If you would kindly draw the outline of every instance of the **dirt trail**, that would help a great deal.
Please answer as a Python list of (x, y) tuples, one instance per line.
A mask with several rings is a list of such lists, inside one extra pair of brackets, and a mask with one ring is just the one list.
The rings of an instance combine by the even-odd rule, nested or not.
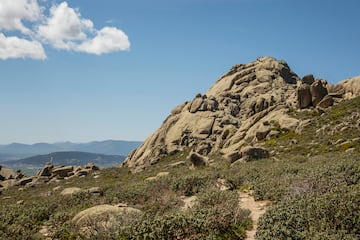
[(258, 225), (258, 221), (259, 219), (266, 211), (267, 206), (270, 204), (270, 201), (264, 200), (266, 201), (255, 201), (253, 196), (253, 192), (251, 191), (241, 191), (240, 194), (240, 204), (241, 208), (245, 209), (249, 209), (251, 212), (250, 216), (253, 222), (253, 226), (252, 230), (248, 230), (246, 233), (246, 240), (255, 240), (256, 228), (257, 230)]

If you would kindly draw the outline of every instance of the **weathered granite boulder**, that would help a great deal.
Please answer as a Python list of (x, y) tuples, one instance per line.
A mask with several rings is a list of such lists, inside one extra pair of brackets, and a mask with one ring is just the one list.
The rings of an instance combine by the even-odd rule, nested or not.
[(248, 146), (241, 149), (241, 158), (245, 161), (251, 161), (265, 158), (269, 158), (270, 155), (268, 150), (264, 148)]
[(320, 101), (326, 96), (328, 92), (326, 87), (324, 87), (323, 82), (320, 80), (315, 80), (315, 82), (310, 86), (310, 90), (312, 99), (312, 102), (313, 106), (317, 106)]

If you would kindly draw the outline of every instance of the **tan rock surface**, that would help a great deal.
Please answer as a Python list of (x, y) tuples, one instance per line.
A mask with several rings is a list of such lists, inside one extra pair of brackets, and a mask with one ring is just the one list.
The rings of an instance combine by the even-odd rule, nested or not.
[[(193, 149), (201, 155), (207, 155), (213, 153), (221, 153), (231, 162), (235, 160), (238, 152), (245, 146), (255, 144), (265, 138), (270, 131), (291, 131), (296, 129), (300, 121), (289, 116), (288, 112), (295, 109), (315, 106), (325, 99), (321, 104), (322, 108), (331, 106), (331, 98), (327, 97), (328, 85), (325, 80), (316, 79), (310, 74), (304, 77), (302, 81), (289, 67), (286, 62), (269, 57), (262, 57), (251, 63), (232, 66), (230, 71), (218, 79), (212, 87), (204, 94), (197, 94), (194, 99), (177, 106), (165, 120), (160, 128), (147, 138), (144, 143), (127, 157), (122, 166), (143, 170), (145, 166), (158, 162), (164, 156), (188, 149)], [(342, 88), (346, 92), (353, 95), (359, 92), (358, 84), (360, 77), (343, 82), (338, 88)]]

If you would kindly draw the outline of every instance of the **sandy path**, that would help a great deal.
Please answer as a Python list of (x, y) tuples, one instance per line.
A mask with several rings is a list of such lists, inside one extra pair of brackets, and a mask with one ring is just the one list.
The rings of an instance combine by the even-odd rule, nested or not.
[(251, 212), (250, 216), (253, 222), (253, 226), (252, 230), (248, 230), (246, 233), (246, 240), (255, 240), (256, 228), (257, 230), (259, 218), (266, 212), (267, 207), (270, 203), (270, 201), (255, 201), (251, 191), (241, 191), (240, 194), (240, 204), (241, 208), (245, 209), (249, 209)]

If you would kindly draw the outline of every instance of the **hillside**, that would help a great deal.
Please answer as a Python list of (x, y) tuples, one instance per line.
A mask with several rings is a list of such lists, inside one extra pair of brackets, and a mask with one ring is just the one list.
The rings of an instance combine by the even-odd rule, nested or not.
[(130, 152), (141, 144), (141, 142), (135, 141), (108, 140), (106, 141), (97, 141), (86, 143), (78, 143), (66, 142), (50, 144), (48, 143), (38, 143), (29, 145), (29, 144), (14, 143), (7, 145), (0, 145), (0, 163), (6, 161), (13, 160), (17, 160), (30, 157), (37, 155), (41, 155), (48, 154), (54, 152), (74, 151), (81, 152), (86, 152), (99, 154), (112, 155), (120, 155), (125, 156), (129, 154)]
[[(253, 63), (235, 66), (231, 71), (219, 79), (206, 95), (202, 95), (176, 108), (155, 133), (130, 155), (121, 167), (104, 169), (78, 178), (64, 178), (37, 185), (2, 188), (0, 207), (0, 239), (227, 239), (302, 239), (360, 239), (360, 140), (360, 97), (354, 86), (359, 86), (359, 78), (352, 78), (333, 86), (310, 75), (301, 78), (291, 71), (287, 64), (271, 58), (262, 58)], [(209, 131), (201, 131), (211, 118)], [(264, 72), (264, 62), (270, 70)], [(242, 83), (236, 85), (235, 78)], [(254, 214), (261, 219), (254, 220)], [(222, 91), (230, 93), (224, 96)], [(236, 92), (240, 97), (233, 96)]]

